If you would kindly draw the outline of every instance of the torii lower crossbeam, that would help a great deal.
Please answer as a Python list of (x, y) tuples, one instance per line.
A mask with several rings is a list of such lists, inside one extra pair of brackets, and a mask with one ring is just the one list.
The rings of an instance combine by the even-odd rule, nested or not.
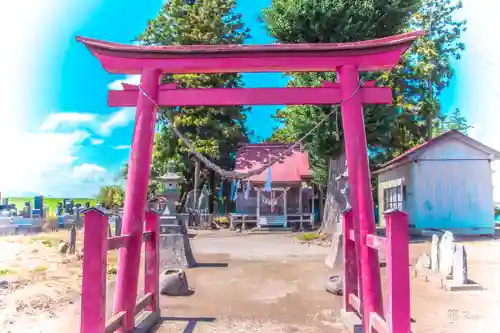
[[(339, 84), (326, 82), (323, 87), (311, 88), (302, 87), (292, 88), (211, 88), (185, 89), (177, 88), (175, 84), (159, 85), (157, 102), (159, 106), (222, 106), (245, 105), (321, 105), (338, 104), (342, 102), (342, 92)], [(139, 90), (137, 86), (123, 84), (124, 90), (109, 90), (108, 95), (108, 105), (115, 107), (133, 107), (137, 105)], [(390, 87), (371, 87), (371, 82), (359, 88), (362, 104), (390, 104), (392, 100), (392, 92)]]

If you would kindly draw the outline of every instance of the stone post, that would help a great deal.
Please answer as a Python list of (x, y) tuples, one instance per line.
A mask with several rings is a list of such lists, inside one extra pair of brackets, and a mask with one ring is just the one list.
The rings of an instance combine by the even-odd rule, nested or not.
[(465, 285), (468, 281), (467, 257), (466, 251), (464, 245), (456, 245), (455, 252), (453, 256), (453, 280), (454, 284), (459, 285)]
[(431, 270), (434, 272), (438, 272), (439, 268), (439, 237), (435, 234), (432, 235), (431, 252)]

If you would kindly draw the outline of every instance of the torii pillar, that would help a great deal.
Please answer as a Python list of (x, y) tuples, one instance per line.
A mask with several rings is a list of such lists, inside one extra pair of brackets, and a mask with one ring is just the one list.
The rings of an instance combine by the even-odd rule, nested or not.
[(129, 161), (129, 165), (122, 228), (122, 234), (131, 236), (128, 246), (120, 249), (118, 273), (119, 277), (116, 281), (113, 314), (122, 311), (126, 311), (125, 326), (133, 329), (135, 317), (134, 316), (139, 274), (138, 273), (141, 255), (142, 237), (147, 206), (147, 195), (149, 179), (157, 109), (156, 102), (161, 72), (155, 69), (146, 69), (142, 71), (140, 86), (144, 93), (139, 95), (137, 101), (136, 122)]
[[(356, 93), (360, 86), (359, 74), (356, 66), (347, 65), (337, 68), (342, 93), (342, 97), (345, 102), (341, 105), (342, 119), (347, 162), (349, 169), (349, 196), (353, 214), (357, 260), (361, 279), (359, 284), (362, 304), (362, 318), (370, 318), (370, 313), (374, 312), (379, 314), (383, 314), (383, 307), (381, 287), (380, 266), (377, 252), (364, 244), (368, 234), (375, 234), (376, 228), (375, 223), (371, 182), (371, 177), (368, 160), (367, 143), (362, 102), (360, 94)], [(365, 325), (365, 331), (368, 331)], [(366, 325), (367, 320), (363, 323)]]

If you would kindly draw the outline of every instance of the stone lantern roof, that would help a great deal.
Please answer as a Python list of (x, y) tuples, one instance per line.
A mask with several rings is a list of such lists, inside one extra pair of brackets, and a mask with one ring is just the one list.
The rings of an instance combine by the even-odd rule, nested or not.
[(167, 168), (167, 172), (162, 176), (157, 177), (156, 179), (164, 183), (173, 182), (177, 182), (179, 183), (184, 181), (184, 177), (176, 172), (175, 162), (171, 160), (168, 163)]

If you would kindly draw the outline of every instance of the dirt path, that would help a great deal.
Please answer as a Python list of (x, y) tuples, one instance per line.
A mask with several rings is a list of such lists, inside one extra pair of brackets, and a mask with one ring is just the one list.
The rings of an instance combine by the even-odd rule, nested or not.
[(200, 235), (191, 242), (198, 262), (202, 265), (187, 272), (190, 285), (195, 293), (190, 297), (161, 298), (162, 315), (165, 319), (156, 332), (257, 332), (344, 332), (337, 320), (340, 314), (341, 299), (325, 292), (324, 285), (329, 273), (323, 262), (328, 248), (298, 244), (292, 235), (234, 235), (226, 238), (223, 231), (215, 235)]
[[(227, 237), (222, 233), (199, 236), (192, 242), (199, 262), (228, 263), (228, 267), (206, 267), (189, 270), (187, 274), (191, 285), (196, 292), (193, 296), (185, 298), (162, 298), (162, 314), (166, 319), (156, 332), (253, 332), (257, 331), (272, 332), (344, 332), (337, 320), (340, 313), (341, 298), (330, 295), (323, 288), (325, 279), (331, 272), (325, 268), (324, 263), (327, 248), (297, 244), (291, 235), (234, 235)], [(450, 333), (491, 332), (496, 330), (498, 313), (500, 313), (500, 284), (497, 279), (500, 274), (500, 240), (486, 239), (482, 241), (463, 242), (468, 250), (469, 277), (484, 286), (484, 291), (447, 292), (438, 285), (418, 278), (411, 278), (412, 328), (413, 333)], [(430, 243), (410, 244), (411, 260), (413, 264), (421, 253), (430, 251)], [(385, 281), (385, 272), (382, 268), (382, 280)]]

